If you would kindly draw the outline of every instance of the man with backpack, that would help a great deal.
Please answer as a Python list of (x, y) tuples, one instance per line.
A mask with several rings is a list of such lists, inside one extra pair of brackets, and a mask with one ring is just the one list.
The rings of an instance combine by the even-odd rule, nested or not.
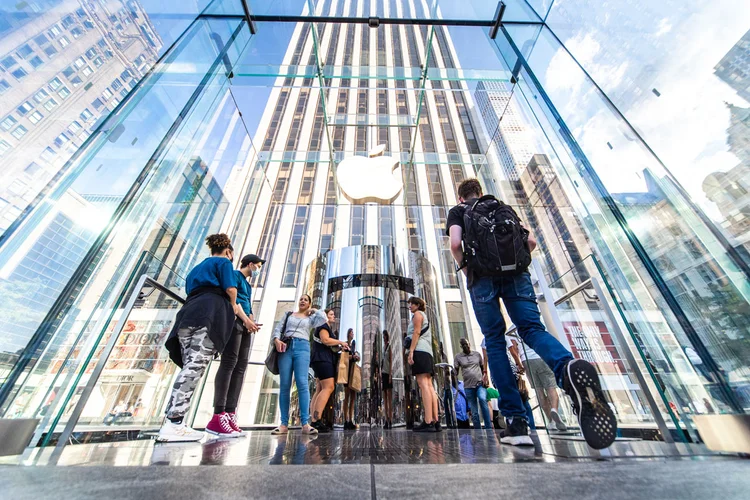
[(512, 208), (491, 196), (484, 196), (478, 179), (467, 179), (460, 184), (458, 191), (460, 204), (450, 210), (447, 220), (447, 232), (450, 237), (451, 253), (458, 264), (456, 268), (464, 271), (475, 314), (485, 339), (490, 371), (500, 394), (500, 409), (507, 422), (507, 427), (501, 434), (501, 443), (516, 445), (534, 445), (529, 435), (525, 409), (507, 355), (505, 333), (507, 329), (499, 302), (501, 298), (508, 314), (523, 341), (533, 349), (553, 371), (558, 385), (571, 397), (583, 436), (592, 448), (601, 449), (610, 445), (617, 435), (617, 422), (602, 391), (597, 371), (590, 363), (576, 358), (553, 336), (543, 326), (528, 268), (536, 242)]

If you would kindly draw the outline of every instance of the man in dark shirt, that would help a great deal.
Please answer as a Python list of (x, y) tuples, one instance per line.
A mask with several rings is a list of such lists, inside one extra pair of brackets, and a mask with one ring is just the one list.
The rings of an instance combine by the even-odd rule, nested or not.
[[(513, 445), (533, 445), (529, 436), (525, 409), (507, 356), (505, 335), (506, 327), (499, 301), (501, 298), (508, 314), (517, 328), (519, 336), (542, 358), (553, 371), (557, 382), (572, 399), (583, 436), (591, 447), (599, 449), (607, 447), (613, 442), (617, 432), (617, 423), (602, 391), (597, 371), (590, 363), (580, 359), (574, 359), (570, 352), (553, 336), (547, 332), (542, 324), (533, 286), (528, 272), (506, 276), (481, 276), (481, 270), (472, 270), (462, 267), (467, 277), (467, 285), (476, 317), (486, 341), (489, 367), (500, 394), (500, 408), (509, 425), (501, 434), (501, 442)], [(464, 214), (482, 195), (481, 185), (477, 179), (467, 179), (460, 184), (458, 191), (460, 204), (451, 209), (448, 216), (446, 231), (450, 237), (451, 253), (460, 267), (464, 265), (463, 235), (465, 230)], [(530, 234), (528, 240), (528, 251), (533, 251), (537, 243)]]

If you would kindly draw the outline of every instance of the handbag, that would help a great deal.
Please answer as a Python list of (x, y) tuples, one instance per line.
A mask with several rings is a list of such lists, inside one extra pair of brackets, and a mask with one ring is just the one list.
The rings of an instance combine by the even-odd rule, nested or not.
[[(275, 347), (272, 336), (270, 350), (264, 363), (267, 369), (274, 375), (279, 375), (278, 358), (280, 354)], [(289, 339), (284, 339), (284, 335), (286, 332), (287, 322), (292, 312), (287, 312), (282, 326), (280, 338), (288, 347), (289, 345)]]
[(340, 356), (338, 367), (338, 370), (336, 382), (339, 384), (348, 384), (349, 370), (349, 365), (350, 355), (347, 351), (343, 351)]
[(352, 379), (349, 384), (350, 389), (356, 392), (360, 392), (362, 389), (362, 377), (361, 366), (355, 364), (352, 371)]

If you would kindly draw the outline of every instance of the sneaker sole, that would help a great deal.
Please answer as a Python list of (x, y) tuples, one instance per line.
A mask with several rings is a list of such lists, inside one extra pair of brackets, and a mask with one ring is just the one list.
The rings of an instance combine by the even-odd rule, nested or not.
[(617, 420), (609, 406), (602, 390), (598, 374), (592, 365), (582, 360), (574, 360), (566, 366), (568, 379), (577, 399), (578, 409), (578, 420), (581, 431), (588, 445), (595, 449), (602, 449), (611, 445), (615, 440), (617, 433)]
[(527, 435), (520, 436), (506, 436), (501, 438), (501, 444), (508, 444), (514, 446), (534, 446), (532, 439)]
[(237, 438), (242, 436), (242, 434), (236, 433), (226, 433), (209, 430), (205, 430), (206, 433), (211, 435), (213, 436), (231, 438)]
[(161, 443), (170, 443), (193, 442), (197, 442), (201, 440), (204, 436), (193, 438), (187, 438), (185, 437), (181, 438), (177, 437), (171, 438), (166, 438), (158, 436), (157, 435), (156, 442)]

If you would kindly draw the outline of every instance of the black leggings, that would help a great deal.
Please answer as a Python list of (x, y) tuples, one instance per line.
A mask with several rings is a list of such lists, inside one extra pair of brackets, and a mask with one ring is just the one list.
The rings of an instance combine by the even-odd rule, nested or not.
[(236, 410), (246, 371), (248, 364), (249, 354), (253, 341), (254, 335), (248, 333), (243, 325), (241, 334), (236, 328), (231, 339), (221, 356), (221, 362), (215, 378), (214, 407), (215, 413), (232, 412)]

